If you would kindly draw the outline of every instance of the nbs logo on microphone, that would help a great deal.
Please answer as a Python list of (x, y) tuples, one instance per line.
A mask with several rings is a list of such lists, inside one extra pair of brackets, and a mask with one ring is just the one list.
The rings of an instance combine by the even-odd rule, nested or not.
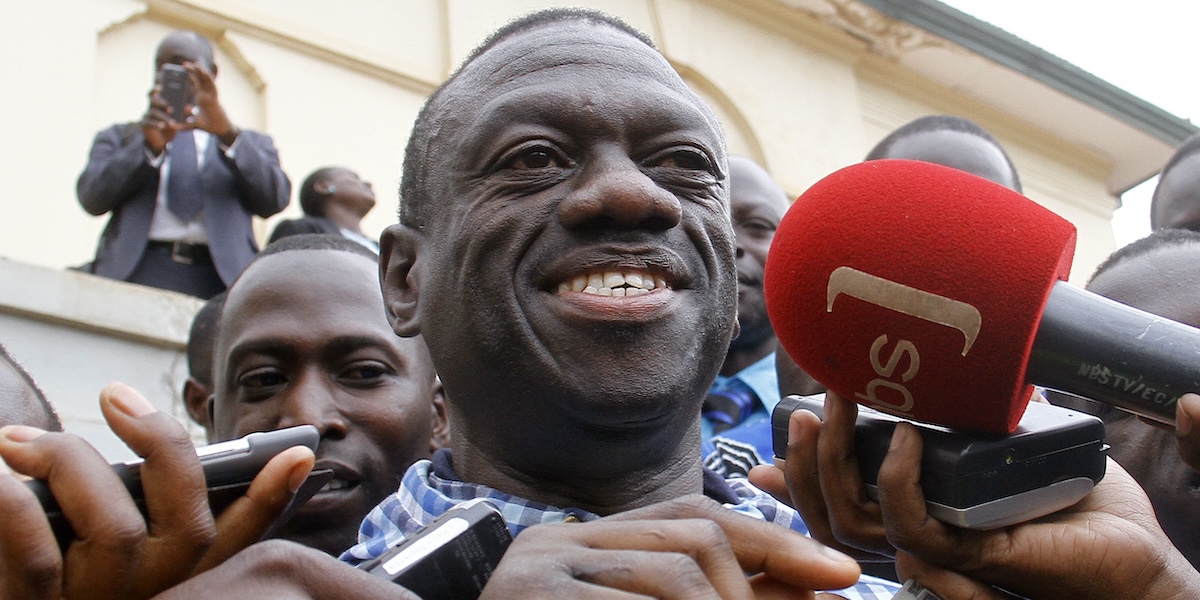
[(795, 202), (780, 224), (767, 259), (764, 282), (768, 312), (784, 350), (809, 374), (838, 394), (893, 414), (969, 431), (1009, 433), (1017, 426), (1033, 388), (1025, 383), (1025, 366), (1044, 304), (1055, 282), (1066, 279), (1073, 254), (1075, 230), (1070, 223), (1023, 196), (980, 177), (935, 164), (901, 160), (877, 160), (841, 169), (816, 183)]

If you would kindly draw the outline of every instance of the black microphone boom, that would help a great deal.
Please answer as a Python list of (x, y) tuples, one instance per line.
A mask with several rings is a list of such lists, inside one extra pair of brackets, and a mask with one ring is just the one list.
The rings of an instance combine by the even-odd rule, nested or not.
[(1027, 368), (1026, 380), (1030, 383), (1105, 403), (1158, 422), (1175, 425), (1176, 402), (1183, 393), (1200, 392), (1200, 330), (1114, 301), (1063, 282), (1054, 284), (1039, 324)]

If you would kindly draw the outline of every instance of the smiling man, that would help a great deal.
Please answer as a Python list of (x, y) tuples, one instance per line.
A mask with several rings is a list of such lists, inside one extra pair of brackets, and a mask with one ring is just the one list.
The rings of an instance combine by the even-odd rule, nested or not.
[[(812, 590), (851, 586), (860, 574), (855, 562), (806, 538), (794, 511), (739, 479), (727, 481), (701, 467), (700, 406), (737, 328), (737, 284), (723, 136), (716, 118), (643, 35), (599, 13), (559, 9), (528, 16), (499, 30), (426, 102), (410, 136), (401, 188), (401, 219), (381, 239), (381, 278), (386, 311), (396, 334), (424, 337), (445, 387), (454, 446), (410, 467), (398, 490), (369, 514), (356, 546), (342, 557), (350, 562), (376, 556), (461, 501), (484, 497), (499, 506), (515, 539), (484, 589), (483, 598), (586, 597), (618, 590), (664, 598), (746, 598), (761, 590), (812, 598)], [(270, 596), (371, 598), (397, 592), (369, 576), (283, 544), (265, 544), (176, 590), (179, 598), (235, 580)], [(864, 583), (842, 593), (851, 598), (890, 598), (897, 586)]]
[(384, 316), (374, 252), (348, 239), (330, 235), (300, 235), (269, 245), (238, 279), (225, 300), (214, 360), (214, 395), (211, 401), (212, 433), (216, 440), (232, 439), (254, 432), (304, 424), (316, 425), (321, 434), (315, 469), (333, 469), (334, 479), (319, 491), (277, 535), (336, 555), (353, 543), (363, 515), (396, 488), (406, 467), (446, 443), (446, 423), (441, 388), (422, 339), (395, 337)]
[(720, 126), (710, 109), (689, 89), (647, 39), (623, 25), (592, 13), (551, 10), (508, 25), (483, 44), (427, 103), (417, 121), (406, 154), (400, 221), (384, 233), (381, 257), (385, 302), (394, 328), (401, 336), (424, 335), (447, 389), (454, 446), (411, 468), (400, 491), (371, 513), (363, 528), (364, 542), (348, 553), (356, 560), (374, 556), (448, 506), (470, 497), (486, 497), (502, 507), (515, 534), (536, 523), (595, 520), (701, 493), (733, 510), (804, 531), (792, 511), (741, 481), (726, 482), (700, 466), (700, 405), (738, 329), (738, 244), (731, 227), (727, 160)]

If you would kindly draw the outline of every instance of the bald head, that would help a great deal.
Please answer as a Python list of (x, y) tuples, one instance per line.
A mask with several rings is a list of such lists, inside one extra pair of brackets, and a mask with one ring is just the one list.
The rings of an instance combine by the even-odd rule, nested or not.
[[(782, 188), (778, 186), (770, 175), (765, 169), (749, 158), (735, 155), (729, 157), (729, 169), (731, 181), (731, 192), (733, 204), (746, 203), (763, 204), (782, 215), (790, 205), (789, 198)], [(738, 200), (739, 195), (743, 200)]]
[(1151, 212), (1151, 225), (1154, 230), (1176, 228), (1200, 231), (1200, 134), (1195, 134), (1180, 145), (1164, 167), (1152, 197)]
[(196, 32), (187, 30), (178, 30), (167, 35), (160, 43), (156, 50), (155, 61), (155, 67), (156, 73), (165, 64), (176, 64), (181, 65), (186, 62), (198, 63), (213, 75), (217, 73), (212, 46), (206, 38)]
[(903, 159), (924, 161), (950, 167), (979, 176), (1019, 192), (1022, 188), (1015, 167), (999, 142), (980, 126), (964, 118), (948, 115), (929, 115), (917, 119), (895, 130), (876, 145), (868, 154), (865, 160), (888, 159)]

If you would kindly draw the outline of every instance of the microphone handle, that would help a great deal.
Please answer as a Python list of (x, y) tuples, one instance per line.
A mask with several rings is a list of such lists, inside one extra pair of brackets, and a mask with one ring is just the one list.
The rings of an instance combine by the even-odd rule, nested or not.
[(1057, 282), (1051, 291), (1037, 331), (1027, 368), (1026, 378), (1029, 383), (1095, 400), (1153, 420), (1174, 426), (1178, 396), (1188, 392), (1200, 393), (1200, 330), (1186, 325), (1133, 308), (1063, 282)]

